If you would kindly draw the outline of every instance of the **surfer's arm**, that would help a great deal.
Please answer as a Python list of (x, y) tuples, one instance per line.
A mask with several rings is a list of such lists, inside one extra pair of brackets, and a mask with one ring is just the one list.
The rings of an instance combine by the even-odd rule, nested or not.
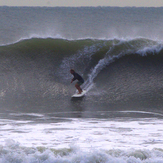
[(74, 77), (71, 81), (71, 83), (77, 79), (77, 75), (75, 74), (73, 74)]
[(76, 80), (75, 76), (71, 81), (71, 83)]

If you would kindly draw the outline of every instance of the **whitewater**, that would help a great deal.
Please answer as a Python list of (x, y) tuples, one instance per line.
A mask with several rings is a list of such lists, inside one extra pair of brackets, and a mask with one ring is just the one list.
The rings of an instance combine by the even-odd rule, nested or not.
[[(52, 8), (44, 7), (5, 7), (0, 7), (0, 12), (1, 16), (0, 21), (0, 96), (0, 163), (7, 163), (106, 163), (163, 163), (163, 157), (163, 81), (163, 46), (162, 42), (163, 38), (162, 30), (163, 20), (163, 8), (109, 7), (56, 7)], [(71, 84), (72, 76), (69, 71), (72, 68), (84, 77), (85, 83), (81, 86), (88, 91), (84, 98), (76, 99), (70, 98), (75, 91), (75, 83)]]

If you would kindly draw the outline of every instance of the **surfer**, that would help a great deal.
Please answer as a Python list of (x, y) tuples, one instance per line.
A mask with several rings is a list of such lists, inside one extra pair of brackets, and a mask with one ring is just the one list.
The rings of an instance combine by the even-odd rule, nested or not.
[(71, 68), (70, 72), (74, 77), (71, 81), (71, 83), (76, 80), (78, 80), (78, 81), (75, 85), (76, 89), (80, 92), (77, 94), (81, 94), (82, 92), (82, 90), (80, 86), (84, 83), (84, 79), (77, 73), (72, 69)]

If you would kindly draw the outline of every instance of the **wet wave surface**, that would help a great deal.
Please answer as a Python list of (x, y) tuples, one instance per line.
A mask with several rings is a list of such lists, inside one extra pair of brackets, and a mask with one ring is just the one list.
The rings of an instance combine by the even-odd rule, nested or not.
[[(163, 91), (163, 68), (162, 64), (163, 60), (163, 54), (162, 44), (158, 42), (144, 38), (140, 38), (128, 40), (120, 40), (116, 39), (110, 40), (99, 40), (93, 39), (75, 40), (55, 39), (49, 38), (45, 39), (35, 38), (27, 40), (22, 40), (16, 43), (0, 47), (0, 70), (1, 74), (0, 89), (0, 100), (2, 108), (11, 109), (25, 110), (26, 109), (38, 111), (52, 110), (53, 109), (56, 111), (68, 109), (69, 111), (73, 108), (83, 109), (82, 107), (91, 109), (90, 108), (107, 110), (111, 108), (135, 108), (151, 108), (161, 109), (163, 105), (162, 101)], [(70, 82), (72, 77), (69, 71), (72, 67), (74, 69), (85, 78), (85, 82), (82, 86), (83, 89), (89, 89), (85, 98), (79, 101), (74, 101), (70, 99), (75, 90), (74, 86)]]

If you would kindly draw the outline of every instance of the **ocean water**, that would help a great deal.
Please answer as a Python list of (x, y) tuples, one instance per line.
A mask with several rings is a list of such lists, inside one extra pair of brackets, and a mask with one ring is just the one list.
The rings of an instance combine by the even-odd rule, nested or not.
[[(114, 7), (84, 7), (72, 8), (57, 7), (53, 8), (41, 7), (0, 7), (0, 81), (0, 163), (118, 163), (163, 163), (163, 32), (162, 28), (163, 24), (163, 8), (144, 8), (126, 7), (122, 8)], [(83, 98), (76, 99), (70, 98), (75, 92), (75, 82), (71, 84), (72, 76), (69, 71), (72, 67), (74, 69), (85, 78), (85, 83), (81, 87), (88, 91)]]

